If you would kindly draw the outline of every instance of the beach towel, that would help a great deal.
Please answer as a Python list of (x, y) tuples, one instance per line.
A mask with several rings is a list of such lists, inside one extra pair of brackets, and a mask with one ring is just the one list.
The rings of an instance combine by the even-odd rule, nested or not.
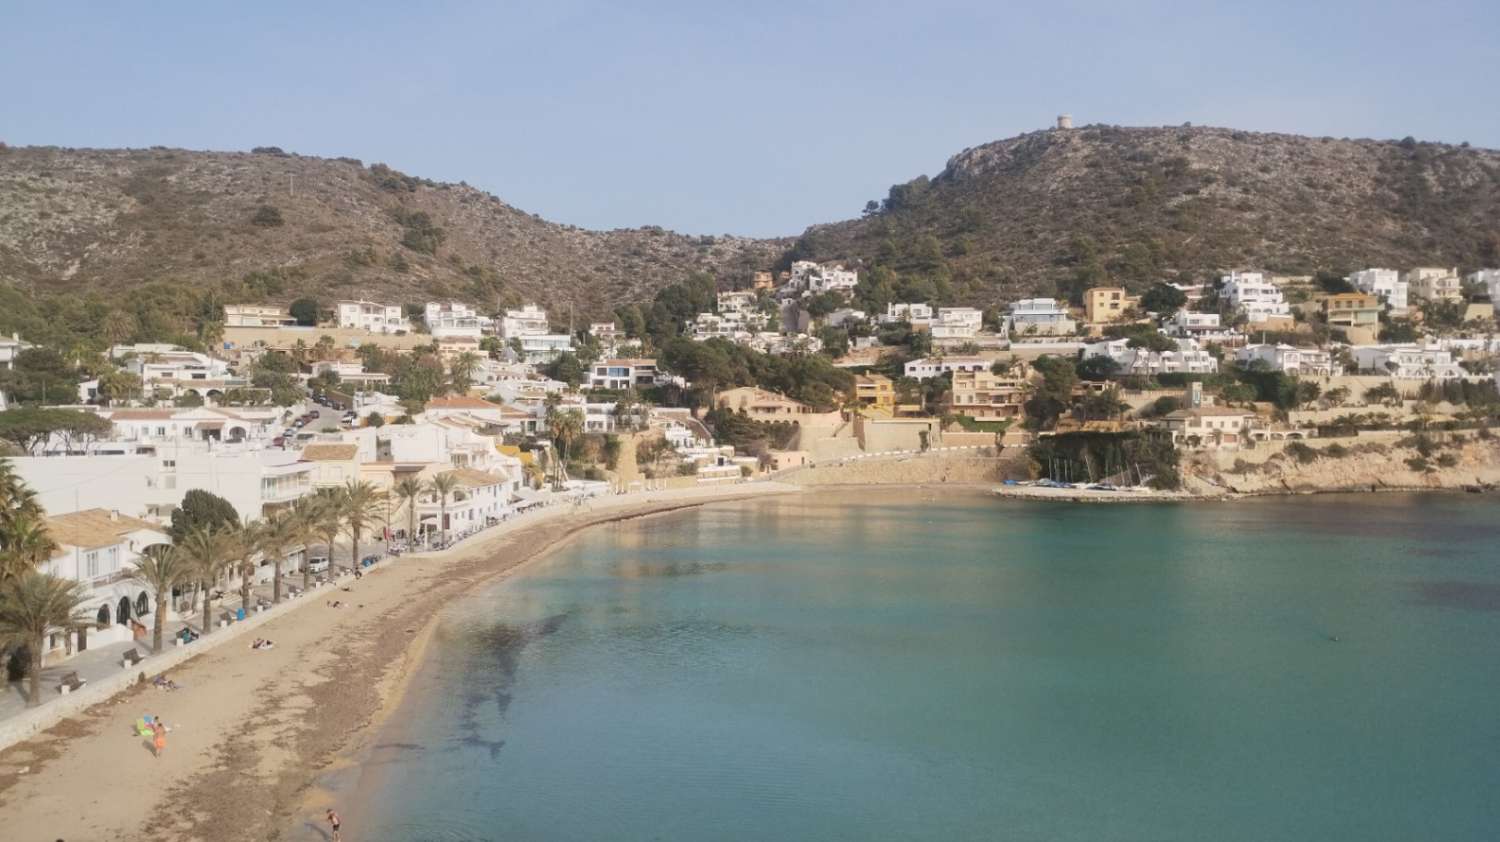
[(135, 727), (139, 736), (153, 736), (154, 732), (152, 728), (153, 719), (150, 715), (139, 718), (136, 722)]

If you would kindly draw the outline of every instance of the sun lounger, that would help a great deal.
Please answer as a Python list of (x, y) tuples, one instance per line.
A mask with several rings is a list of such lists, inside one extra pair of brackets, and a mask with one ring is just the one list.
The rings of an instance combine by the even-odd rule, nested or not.
[(77, 672), (70, 672), (63, 677), (59, 686), (59, 693), (65, 695), (71, 692), (78, 690), (86, 684), (86, 680), (80, 678)]

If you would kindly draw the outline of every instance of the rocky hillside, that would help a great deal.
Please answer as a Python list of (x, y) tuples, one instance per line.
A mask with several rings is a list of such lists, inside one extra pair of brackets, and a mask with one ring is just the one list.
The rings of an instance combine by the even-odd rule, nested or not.
[(1249, 266), (1298, 274), (1370, 266), (1458, 265), (1468, 267), (1500, 264), (1500, 152), (1404, 140), (1397, 142), (1306, 137), (1211, 128), (1087, 128), (1036, 132), (962, 151), (936, 176), (898, 185), (862, 219), (810, 228), (796, 252), (818, 258), (853, 258), (905, 272), (937, 274), (950, 284), (954, 297), (979, 302), (1031, 292), (1049, 293), (1107, 280), (1135, 285), (1180, 274), (1198, 277), (1215, 270)]
[(767, 266), (788, 244), (731, 237), (689, 237), (654, 228), (598, 232), (547, 222), (470, 186), (436, 183), (351, 159), (321, 159), (265, 150), (254, 153), (197, 152), (171, 149), (127, 150), (0, 147), (0, 279), (45, 293), (92, 289), (122, 291), (151, 280), (222, 286), (225, 299), (284, 301), (307, 292), (326, 300), (361, 295), (409, 302), (448, 296), (491, 305), (535, 299), (559, 309), (572, 302), (581, 314), (601, 314), (617, 303), (649, 297), (654, 290), (701, 270), (729, 277)]
[(815, 226), (795, 241), (688, 237), (653, 228), (599, 232), (550, 223), (466, 185), (436, 183), (351, 159), (318, 159), (268, 149), (250, 153), (0, 147), (0, 280), (38, 291), (124, 290), (153, 279), (216, 286), (224, 300), (285, 300), (310, 292), (326, 301), (355, 294), (408, 301), (450, 296), (489, 306), (530, 300), (600, 315), (619, 302), (640, 300), (695, 271), (709, 271), (731, 286), (754, 270), (796, 257), (854, 260), (867, 269), (885, 265), (895, 296), (983, 304), (1112, 281), (1140, 287), (1160, 277), (1195, 276), (1238, 266), (1301, 274), (1376, 265), (1500, 265), (1500, 152), (1426, 143), (1314, 138), (1210, 128), (1089, 128), (1036, 132), (962, 151), (938, 175), (895, 186), (860, 219)]

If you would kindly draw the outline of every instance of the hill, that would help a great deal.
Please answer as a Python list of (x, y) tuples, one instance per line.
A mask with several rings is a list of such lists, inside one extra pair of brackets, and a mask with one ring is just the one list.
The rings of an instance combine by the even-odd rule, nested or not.
[(939, 294), (960, 302), (987, 303), (1028, 293), (1050, 294), (1108, 281), (1139, 287), (1159, 278), (1197, 277), (1232, 268), (1260, 268), (1299, 275), (1376, 266), (1456, 265), (1467, 267), (1500, 264), (1500, 152), (1414, 141), (1341, 140), (1207, 128), (1085, 128), (1041, 131), (968, 149), (951, 158), (941, 173), (894, 186), (882, 202), (871, 202), (863, 219), (808, 228), (793, 253), (818, 259), (850, 259), (936, 280)]
[(734, 237), (689, 237), (654, 228), (595, 232), (548, 222), (467, 185), (437, 183), (352, 159), (326, 159), (286, 154), (275, 148), (249, 153), (202, 152), (171, 149), (111, 150), (0, 147), (0, 279), (37, 293), (120, 292), (157, 280), (219, 290), (224, 301), (287, 301), (304, 292), (328, 301), (353, 295), (408, 302), (450, 297), (493, 306), (535, 300), (559, 309), (573, 303), (580, 315), (602, 315), (621, 302), (648, 298), (658, 288), (700, 271), (731, 277), (769, 264), (787, 244)]
[(438, 183), (351, 159), (320, 159), (269, 148), (246, 153), (0, 147), (0, 282), (0, 311), (20, 294), (40, 300), (90, 293), (85, 315), (52, 305), (21, 325), (61, 316), (83, 325), (97, 323), (118, 292), (140, 289), (155, 303), (165, 288), (187, 286), (207, 296), (173, 324), (202, 323), (213, 302), (280, 302), (308, 293), (326, 302), (353, 295), (406, 302), (452, 297), (492, 308), (535, 300), (560, 313), (571, 303), (579, 317), (604, 315), (620, 303), (648, 301), (657, 291), (696, 272), (713, 273), (721, 286), (743, 286), (752, 270), (802, 257), (853, 261), (868, 272), (860, 300), (870, 307), (892, 297), (987, 305), (1032, 294), (1069, 293), (1086, 285), (1113, 282), (1139, 288), (1159, 278), (1199, 278), (1230, 268), (1250, 267), (1300, 274), (1385, 265), (1500, 265), (1500, 152), (1424, 142), (1316, 138), (1199, 127), (1143, 128), (1090, 127), (1035, 132), (961, 151), (938, 174), (894, 186), (859, 219), (813, 226), (796, 240), (682, 236), (656, 227), (596, 232), (548, 222), (467, 185)]

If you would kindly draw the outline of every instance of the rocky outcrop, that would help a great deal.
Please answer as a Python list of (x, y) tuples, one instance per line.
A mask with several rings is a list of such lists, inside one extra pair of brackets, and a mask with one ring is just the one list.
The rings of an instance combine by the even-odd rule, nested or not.
[[(1183, 461), (1184, 487), (1199, 494), (1215, 495), (1227, 493), (1258, 494), (1336, 492), (1343, 491), (1500, 489), (1500, 439), (1471, 439), (1440, 442), (1425, 456), (1410, 444), (1369, 447), (1346, 447), (1338, 442), (1312, 440), (1306, 444), (1316, 455), (1299, 457), (1292, 452), (1283, 452), (1257, 465), (1243, 462), (1227, 469), (1204, 453)], [(1324, 455), (1331, 444), (1346, 448), (1341, 456)]]

